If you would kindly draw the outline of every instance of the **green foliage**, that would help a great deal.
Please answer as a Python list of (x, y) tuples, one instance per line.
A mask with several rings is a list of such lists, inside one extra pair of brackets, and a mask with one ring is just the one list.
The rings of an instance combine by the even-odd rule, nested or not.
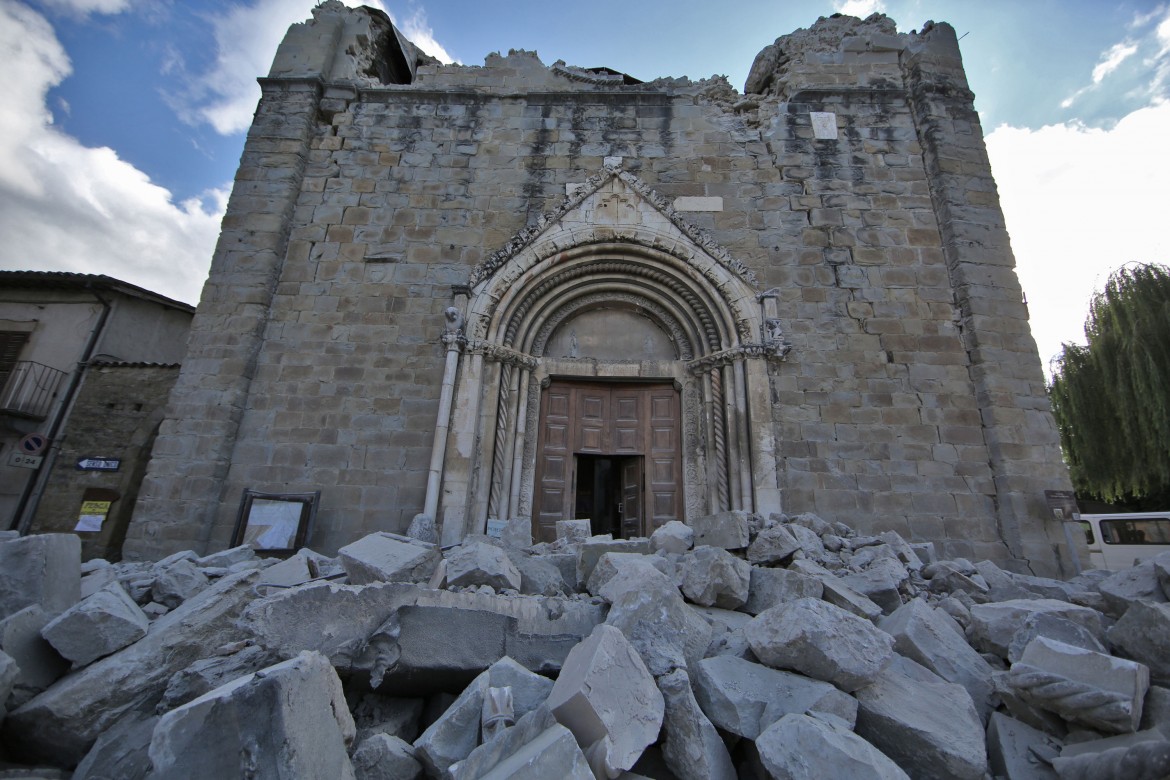
[(1170, 487), (1170, 269), (1159, 265), (1137, 265), (1116, 271), (1092, 301), (1086, 327), (1087, 346), (1066, 344), (1057, 360), (1049, 392), (1072, 482), (1079, 492), (1111, 501), (1166, 492)]

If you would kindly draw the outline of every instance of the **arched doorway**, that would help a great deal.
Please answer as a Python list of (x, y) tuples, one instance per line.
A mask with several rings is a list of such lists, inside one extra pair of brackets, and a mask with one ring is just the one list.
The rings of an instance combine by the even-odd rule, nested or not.
[[(775, 298), (754, 289), (755, 278), (626, 172), (609, 171), (534, 230), (527, 231), (473, 272), (470, 285), (456, 308), (465, 312), (461, 330), (448, 335), (449, 349), (458, 350), (449, 435), (444, 443), (441, 487), (443, 543), (453, 543), (468, 533), (481, 532), (488, 518), (529, 518), (538, 532), (547, 534), (553, 522), (583, 512), (598, 513), (597, 494), (624, 493), (617, 521), (620, 534), (649, 533), (657, 522), (734, 508), (778, 510), (779, 505), (766, 360), (782, 359), (786, 350), (774, 322)], [(654, 461), (653, 425), (670, 417), (671, 454)], [(641, 433), (622, 428), (625, 411)], [(605, 511), (606, 525), (616, 521)]]

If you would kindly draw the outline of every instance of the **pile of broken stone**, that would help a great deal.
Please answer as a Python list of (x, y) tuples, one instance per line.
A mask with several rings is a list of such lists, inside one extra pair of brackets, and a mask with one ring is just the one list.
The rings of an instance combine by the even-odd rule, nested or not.
[(792, 517), (728, 512), (659, 528), (648, 540), (589, 536), (589, 521), (558, 522), (556, 542), (532, 545), (525, 521), (508, 524), (499, 538), (474, 537), (442, 550), (421, 516), (406, 536), (377, 532), (343, 548), (335, 559), (305, 550), (283, 559), (259, 556), (247, 545), (202, 557), (187, 551), (154, 563), (81, 561), (78, 537), (61, 533), (0, 541), (0, 696), (4, 752), (0, 778), (532, 778), (1010, 778), (1164, 778), (1170, 772), (1170, 585), (1170, 554), (1118, 573), (1090, 571), (1067, 582), (1017, 574), (986, 561), (936, 560), (931, 544), (910, 544), (893, 532), (867, 537), (808, 513)]

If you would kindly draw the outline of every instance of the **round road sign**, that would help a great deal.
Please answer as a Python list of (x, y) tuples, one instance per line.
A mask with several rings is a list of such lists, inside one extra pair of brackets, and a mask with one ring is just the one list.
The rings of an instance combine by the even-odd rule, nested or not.
[(22, 454), (31, 455), (38, 455), (44, 450), (48, 442), (47, 437), (39, 433), (30, 433), (23, 437), (19, 442), (18, 447)]

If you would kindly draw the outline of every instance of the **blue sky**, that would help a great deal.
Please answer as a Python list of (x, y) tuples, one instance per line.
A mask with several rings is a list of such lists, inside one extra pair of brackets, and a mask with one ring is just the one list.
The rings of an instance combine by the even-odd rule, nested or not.
[[(388, 12), (407, 36), (440, 58), (476, 65), (491, 51), (537, 50), (544, 62), (611, 67), (638, 77), (725, 75), (740, 90), (755, 54), (776, 38), (837, 10), (863, 16), (877, 10), (888, 14), (907, 32), (932, 19), (955, 26), (987, 139), (1042, 359), (1046, 364), (1064, 341), (1080, 341), (1089, 298), (1111, 270), (1131, 260), (1170, 262), (1170, 242), (1165, 239), (1170, 165), (1170, 2), (1085, 0), (862, 0), (621, 2), (605, 0), (559, 6), (531, 0), (497, 3), (456, 0), (367, 0)], [(218, 232), (219, 221), (263, 75), (288, 24), (308, 18), (314, 0), (0, 0), (0, 48), (11, 78), (0, 118), (0, 268), (102, 272), (189, 302), (197, 301)]]

